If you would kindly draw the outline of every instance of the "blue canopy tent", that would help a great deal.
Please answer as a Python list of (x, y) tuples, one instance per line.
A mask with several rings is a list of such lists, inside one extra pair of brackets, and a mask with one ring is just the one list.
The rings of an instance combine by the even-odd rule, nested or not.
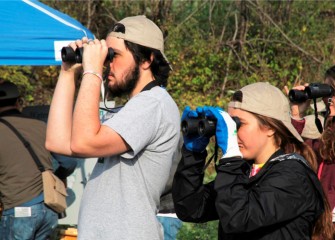
[(32, 66), (57, 65), (61, 65), (61, 48), (70, 42), (85, 36), (94, 40), (94, 35), (78, 21), (36, 0), (0, 0), (0, 61), (0, 65), (28, 65)]
[[(94, 39), (94, 35), (78, 21), (36, 0), (0, 0), (0, 66), (40, 66), (61, 65), (61, 48), (68, 45), (68, 43), (86, 36), (91, 39)], [(94, 161), (79, 160), (75, 173), (78, 174), (71, 176), (68, 187), (68, 191), (71, 192), (67, 200), (68, 204), (67, 217), (63, 219), (61, 224), (76, 224), (80, 200), (83, 189), (83, 181), (89, 177)], [(31, 106), (23, 109), (24, 113), (38, 119), (47, 121), (49, 106)]]

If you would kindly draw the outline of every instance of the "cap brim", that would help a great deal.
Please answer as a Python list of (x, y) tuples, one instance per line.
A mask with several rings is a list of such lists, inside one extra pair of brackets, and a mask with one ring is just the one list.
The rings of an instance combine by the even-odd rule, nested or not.
[(160, 51), (165, 60), (169, 66), (170, 70), (173, 71), (172, 65), (170, 63), (164, 53)]
[(289, 123), (282, 121), (282, 122), (286, 127), (292, 134), (295, 138), (301, 142), (304, 142), (301, 136), (291, 123)]

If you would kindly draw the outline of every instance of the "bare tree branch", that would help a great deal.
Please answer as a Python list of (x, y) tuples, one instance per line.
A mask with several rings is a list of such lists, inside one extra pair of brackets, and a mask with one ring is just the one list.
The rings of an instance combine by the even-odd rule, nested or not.
[[(232, 54), (232, 50), (230, 50), (228, 54), (228, 56), (226, 68), (224, 80), (221, 89), (220, 97), (221, 99), (224, 95), (225, 88), (228, 80), (228, 76), (230, 72), (230, 66)], [(235, 31), (232, 40), (235, 42), (238, 31), (238, 20), (236, 12), (234, 15), (235, 17)]]
[[(174, 31), (178, 29), (186, 22), (195, 14), (200, 10), (207, 4), (209, 0), (204, 1), (196, 10), (195, 10), (180, 23), (174, 28)], [(165, 41), (168, 37), (168, 36), (165, 39)]]
[(215, 49), (215, 52), (218, 52), (219, 50), (220, 45), (222, 45), (223, 39), (225, 32), (228, 22), (227, 20), (230, 15), (230, 14), (232, 10), (232, 5), (233, 7), (234, 2), (231, 2), (230, 7), (229, 5), (229, 10), (227, 12), (223, 21), (225, 23), (222, 29), (220, 37), (217, 45)]
[(322, 61), (312, 55), (296, 44), (287, 36), (284, 32), (273, 20), (270, 16), (266, 13), (258, 6), (250, 0), (245, 0), (253, 7), (271, 22), (271, 23), (282, 35), (291, 45), (292, 46), (296, 48), (297, 50), (301, 52), (307, 56), (311, 57), (312, 59), (318, 63), (322, 63)]

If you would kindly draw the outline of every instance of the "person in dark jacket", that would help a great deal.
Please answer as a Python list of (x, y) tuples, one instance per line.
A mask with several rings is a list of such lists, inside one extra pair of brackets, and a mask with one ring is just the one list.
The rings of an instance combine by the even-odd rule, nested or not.
[[(324, 83), (330, 86), (333, 90), (333, 94), (322, 99), (324, 103), (326, 119), (324, 128), (321, 136), (313, 140), (309, 138), (304, 141), (312, 146), (318, 158), (319, 167), (318, 168), (318, 176), (325, 192), (332, 212), (332, 220), (335, 227), (335, 129), (335, 80), (335, 65), (326, 70), (324, 77)], [(303, 131), (307, 128), (306, 112), (310, 104), (311, 100), (309, 99), (301, 103), (291, 103), (291, 110), (292, 120), (295, 126)], [(295, 86), (293, 89), (305, 91), (305, 86)]]
[[(327, 205), (321, 185), (315, 172), (316, 160), (312, 149), (304, 143), (301, 137), (291, 123), (288, 100), (279, 89), (267, 83), (255, 83), (244, 87), (235, 93), (228, 107), (228, 113), (217, 107), (198, 107), (195, 111), (186, 106), (181, 120), (203, 117), (216, 121), (216, 142), (223, 155), (216, 165), (217, 176), (214, 181), (203, 185), (204, 167), (207, 155), (206, 147), (209, 141), (209, 137), (197, 135), (191, 136), (184, 134), (184, 145), (182, 149), (182, 158), (179, 164), (174, 178), (172, 190), (174, 204), (177, 215), (181, 220), (189, 222), (205, 222), (219, 219), (219, 239), (258, 239), (295, 239), (312, 239), (312, 236), (328, 239), (332, 237), (328, 230), (330, 226), (324, 224), (329, 216), (325, 211)], [(240, 126), (237, 132), (236, 124), (230, 116), (239, 118)]]

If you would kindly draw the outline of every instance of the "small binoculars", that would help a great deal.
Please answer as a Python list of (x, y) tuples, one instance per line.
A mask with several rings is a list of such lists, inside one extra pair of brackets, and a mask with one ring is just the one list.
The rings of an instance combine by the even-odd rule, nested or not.
[[(76, 63), (82, 63), (83, 48), (77, 48), (74, 52), (73, 48), (69, 47), (63, 47), (61, 51), (61, 57), (63, 62)], [(108, 52), (107, 55), (106, 60), (111, 61), (113, 60), (114, 55), (114, 51), (112, 48), (108, 48)]]

